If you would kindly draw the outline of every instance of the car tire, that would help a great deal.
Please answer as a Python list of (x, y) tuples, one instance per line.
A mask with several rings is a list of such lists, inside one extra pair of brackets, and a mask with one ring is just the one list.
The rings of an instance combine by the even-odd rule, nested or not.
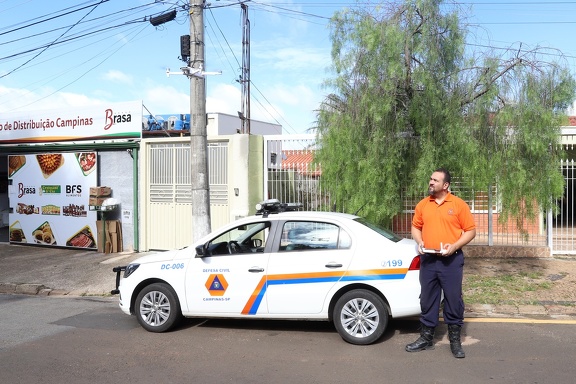
[(176, 294), (171, 287), (166, 284), (160, 283), (156, 283), (147, 286), (141, 290), (136, 299), (135, 306), (135, 311), (137, 319), (141, 326), (148, 331), (158, 333), (165, 332), (171, 329), (178, 324), (182, 317), (180, 305)]
[(374, 343), (383, 335), (388, 323), (389, 314), (386, 306), (381, 298), (377, 295), (367, 290), (356, 289), (348, 292), (341, 296), (336, 303), (333, 314), (333, 322), (339, 334), (346, 342), (357, 345), (366, 345)]

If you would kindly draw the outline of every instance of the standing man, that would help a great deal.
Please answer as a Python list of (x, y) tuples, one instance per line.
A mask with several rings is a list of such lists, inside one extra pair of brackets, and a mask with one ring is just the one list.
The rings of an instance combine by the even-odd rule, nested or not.
[(433, 172), (429, 184), (429, 197), (424, 198), (416, 205), (411, 230), (412, 236), (418, 245), (418, 251), (421, 255), (420, 277), (421, 291), (420, 301), (421, 309), (421, 328), (420, 337), (414, 342), (406, 346), (406, 351), (413, 352), (434, 348), (433, 340), (435, 329), (438, 323), (442, 290), (444, 293), (444, 303), (443, 316), (448, 328), (451, 351), (455, 358), (464, 358), (465, 354), (461, 345), (461, 329), (464, 317), (464, 302), (462, 296), (462, 286), (464, 259), (462, 247), (470, 242), (476, 235), (475, 223), (469, 207), (463, 200), (451, 194), (449, 190), (451, 179), (450, 173), (446, 169), (440, 168)]

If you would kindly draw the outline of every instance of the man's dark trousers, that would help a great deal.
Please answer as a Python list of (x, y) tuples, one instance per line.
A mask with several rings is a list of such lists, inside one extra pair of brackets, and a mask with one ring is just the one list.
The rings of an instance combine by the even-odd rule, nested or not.
[(421, 255), (420, 277), (421, 291), (420, 303), (421, 305), (421, 323), (429, 327), (436, 327), (438, 324), (440, 300), (442, 291), (444, 292), (444, 306), (443, 310), (444, 322), (449, 325), (463, 325), (464, 311), (464, 304), (462, 296), (462, 284), (464, 260), (464, 255), (461, 249), (452, 255), (447, 257), (441, 255), (431, 254), (425, 254)]

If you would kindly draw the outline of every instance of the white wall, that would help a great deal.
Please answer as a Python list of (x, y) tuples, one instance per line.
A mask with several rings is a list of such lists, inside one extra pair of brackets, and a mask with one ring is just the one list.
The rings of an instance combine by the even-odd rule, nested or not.
[[(208, 113), (207, 132), (207, 136), (229, 135), (233, 135), (239, 133), (241, 129), (241, 121), (238, 116), (219, 113)], [(282, 127), (281, 125), (264, 122), (251, 119), (250, 122), (250, 134), (255, 135), (275, 135), (282, 134)]]

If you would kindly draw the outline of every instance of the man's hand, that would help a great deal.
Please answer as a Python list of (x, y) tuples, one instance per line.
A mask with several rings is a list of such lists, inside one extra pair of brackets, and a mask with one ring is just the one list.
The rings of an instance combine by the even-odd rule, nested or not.
[(455, 253), (458, 249), (453, 246), (453, 244), (443, 244), (442, 247), (441, 252), (442, 250), (441, 255), (446, 257), (450, 256)]
[(420, 242), (417, 247), (417, 250), (418, 254), (423, 254), (424, 252), (424, 243), (422, 242)]

